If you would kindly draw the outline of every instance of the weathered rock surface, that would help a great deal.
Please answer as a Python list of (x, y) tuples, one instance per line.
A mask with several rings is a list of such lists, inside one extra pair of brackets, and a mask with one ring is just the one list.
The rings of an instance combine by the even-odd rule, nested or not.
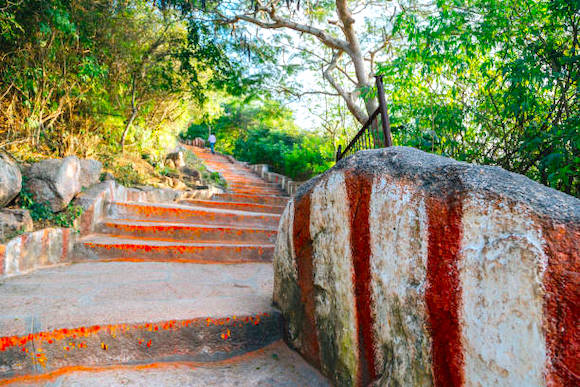
[(404, 147), (393, 147), (388, 149), (364, 151), (341, 161), (332, 169), (303, 185), (288, 205), (281, 219), (276, 247), (274, 297), (287, 322), (286, 340), (310, 362), (339, 385), (433, 385), (579, 385), (580, 330), (577, 323), (580, 301), (580, 201), (500, 168), (471, 165)]
[(15, 162), (7, 155), (1, 152), (0, 153), (0, 208), (3, 207), (14, 199), (19, 193), (22, 187), (22, 178), (20, 170)]
[(70, 202), (81, 190), (81, 165), (78, 158), (74, 156), (61, 159), (49, 159), (33, 164), (26, 173), (29, 179), (27, 186), (37, 202), (48, 202), (52, 210), (56, 212), (63, 210)]
[(174, 165), (177, 169), (184, 167), (186, 165), (185, 163), (184, 154), (181, 150), (176, 152), (170, 153), (166, 156), (166, 160), (171, 160)]
[(82, 188), (86, 188), (90, 186), (99, 182), (102, 169), (102, 163), (96, 160), (92, 159), (81, 159), (80, 162), (81, 171), (80, 174), (80, 182)]
[(198, 170), (185, 166), (186, 167), (182, 168), (182, 173), (196, 180), (199, 180), (201, 177), (200, 173)]
[(22, 209), (2, 209), (0, 212), (0, 241), (13, 237), (20, 233), (29, 232), (33, 230), (33, 223), (28, 210)]

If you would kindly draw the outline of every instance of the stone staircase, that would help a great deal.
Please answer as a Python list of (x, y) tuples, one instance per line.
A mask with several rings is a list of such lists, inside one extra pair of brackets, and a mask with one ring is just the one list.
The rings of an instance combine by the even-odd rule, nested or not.
[(274, 185), (263, 181), (242, 164), (197, 148), (192, 148), (210, 169), (220, 172), (228, 183), (228, 191), (206, 200), (185, 200), (175, 204), (127, 202), (108, 203), (107, 217), (97, 225), (96, 232), (81, 239), (74, 249), (74, 264), (40, 270), (29, 274), (3, 280), (0, 285), (0, 384), (80, 384), (231, 385), (279, 384), (292, 385), (327, 385), (326, 380), (281, 342), (282, 324), (280, 313), (272, 306), (273, 273), (271, 264), (279, 219), (288, 198)]

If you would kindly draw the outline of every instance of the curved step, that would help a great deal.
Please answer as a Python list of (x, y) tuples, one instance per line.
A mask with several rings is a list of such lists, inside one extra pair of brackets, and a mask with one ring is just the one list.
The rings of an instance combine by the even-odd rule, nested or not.
[(43, 375), (27, 376), (11, 380), (16, 383), (29, 384), (47, 383), (47, 386), (119, 386), (123, 385), (148, 386), (227, 386), (239, 384), (242, 379), (244, 385), (258, 386), (317, 387), (331, 387), (330, 382), (311, 366), (298, 354), (290, 349), (280, 340), (279, 340), (260, 349), (225, 360), (209, 363), (186, 361), (188, 362), (166, 362), (141, 365), (86, 367), (63, 369)]
[(276, 238), (277, 230), (273, 228), (241, 227), (198, 224), (180, 223), (138, 221), (121, 219), (105, 219), (95, 227), (97, 232), (103, 234), (112, 234), (116, 236), (128, 236), (136, 238), (157, 239), (192, 242), (199, 241), (207, 242), (212, 241), (217, 242), (221, 241), (256, 242), (274, 244)]
[[(265, 346), (281, 338), (281, 316), (271, 307), (272, 265), (258, 264), (232, 265), (187, 265), (175, 263), (85, 263), (42, 270), (31, 274), (3, 280), (0, 289), (0, 308), (2, 312), (0, 328), (0, 382), (20, 375), (43, 374), (66, 367), (135, 364), (170, 361), (212, 362), (234, 357)], [(14, 302), (20, 299), (26, 293), (28, 302)]]
[(75, 245), (74, 261), (78, 262), (88, 260), (117, 261), (166, 261), (208, 263), (234, 263), (257, 262), (271, 262), (274, 254), (274, 245), (265, 243), (229, 242), (200, 242), (190, 243), (165, 240), (142, 239), (95, 234), (85, 237)]

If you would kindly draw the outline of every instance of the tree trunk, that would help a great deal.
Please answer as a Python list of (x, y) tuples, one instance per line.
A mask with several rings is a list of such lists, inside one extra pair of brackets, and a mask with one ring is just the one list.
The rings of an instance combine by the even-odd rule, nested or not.
[(122, 134), (121, 141), (121, 150), (124, 154), (124, 150), (125, 142), (128, 131), (132, 124), (138, 113), (138, 109), (133, 109), (132, 114), (127, 123)]

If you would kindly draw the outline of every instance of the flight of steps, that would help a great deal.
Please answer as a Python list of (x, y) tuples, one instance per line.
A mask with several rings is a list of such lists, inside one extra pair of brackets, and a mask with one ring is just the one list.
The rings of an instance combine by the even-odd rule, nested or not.
[(272, 305), (273, 272), (272, 261), (278, 222), (288, 198), (274, 185), (263, 181), (242, 164), (197, 148), (192, 148), (208, 167), (221, 173), (228, 183), (228, 191), (207, 200), (189, 200), (173, 204), (126, 202), (109, 202), (108, 215), (97, 227), (95, 234), (82, 238), (75, 248), (75, 264), (49, 268), (0, 281), (0, 384), (11, 383), (18, 385), (133, 385), (328, 385), (327, 381), (281, 341), (283, 323), (280, 314)]
[(185, 200), (178, 204), (115, 202), (109, 204), (108, 215), (97, 227), (96, 234), (84, 237), (76, 249), (76, 260), (81, 261), (89, 259), (115, 261), (128, 260), (180, 261), (216, 263), (268, 262), (272, 261), (277, 228), (280, 216), (288, 199), (275, 184), (267, 183), (241, 164), (233, 162), (222, 156), (213, 155), (198, 148), (193, 148), (211, 170), (219, 171), (228, 183), (228, 193), (214, 195), (210, 200)]

